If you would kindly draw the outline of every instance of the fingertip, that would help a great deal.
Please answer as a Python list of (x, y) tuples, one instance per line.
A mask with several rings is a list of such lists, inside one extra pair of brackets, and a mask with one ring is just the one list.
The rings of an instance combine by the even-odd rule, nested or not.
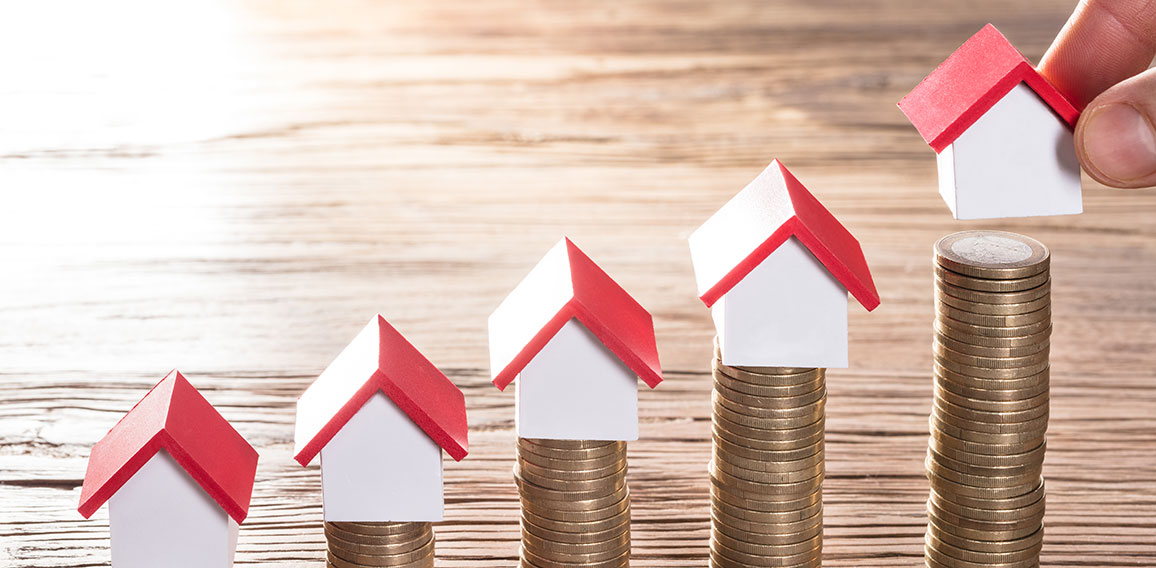
[(1126, 188), (1146, 187), (1156, 185), (1156, 129), (1151, 118), (1144, 109), (1122, 101), (1114, 101), (1096, 105), (1094, 100), (1092, 105), (1084, 112), (1077, 126), (1075, 139), (1078, 157), (1087, 172), (1098, 181), (1111, 187)]

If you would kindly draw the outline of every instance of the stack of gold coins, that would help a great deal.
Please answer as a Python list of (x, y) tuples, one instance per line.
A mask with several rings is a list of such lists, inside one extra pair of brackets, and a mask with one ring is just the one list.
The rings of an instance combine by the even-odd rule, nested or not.
[(433, 568), (435, 540), (430, 522), (326, 522), (324, 527), (328, 546), (327, 567), (333, 568), (392, 567), (419, 568)]
[(928, 503), (929, 522), (925, 540), (925, 560), (928, 567), (970, 568), (981, 567), (1027, 568), (1039, 566), (1045, 501), (1042, 474), (1049, 407), (1050, 278), (1048, 249), (1036, 240), (1016, 234), (994, 231), (969, 231), (946, 236), (935, 245), (936, 307), (934, 350), (934, 404), (930, 420), (929, 449), (926, 464), (931, 491)]
[(715, 568), (762, 566), (820, 567), (822, 544), (822, 482), (824, 478), (825, 369), (762, 367), (733, 367), (722, 364), (716, 342), (713, 400), (713, 458), (709, 467), (711, 478), (711, 522), (710, 565)]
[(526, 568), (557, 568), (562, 567), (617, 568), (630, 566), (630, 499), (626, 481), (627, 463), (625, 442), (533, 439), (519, 438), (514, 476), (521, 496), (521, 567)]

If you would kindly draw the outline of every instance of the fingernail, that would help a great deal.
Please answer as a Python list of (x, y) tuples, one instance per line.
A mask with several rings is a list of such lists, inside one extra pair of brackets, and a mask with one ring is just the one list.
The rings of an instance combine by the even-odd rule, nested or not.
[(1085, 156), (1092, 166), (1105, 177), (1124, 182), (1140, 179), (1156, 173), (1156, 134), (1149, 119), (1131, 105), (1120, 103), (1110, 103), (1090, 110), (1083, 132), (1083, 144)]

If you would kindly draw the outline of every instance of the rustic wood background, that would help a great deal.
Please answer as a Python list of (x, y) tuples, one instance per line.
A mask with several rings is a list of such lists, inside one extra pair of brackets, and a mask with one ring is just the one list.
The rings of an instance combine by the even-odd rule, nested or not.
[(237, 564), (275, 567), (320, 566), (323, 548), (318, 468), (300, 468), (291, 458), (295, 398), (372, 315), (381, 311), (467, 392), (472, 452), (462, 463), (447, 462), (447, 521), (438, 527), (440, 567), (514, 566), (517, 543), (512, 396), (488, 385), (485, 322), (488, 314), (558, 237), (567, 233), (654, 314), (667, 382), (640, 395), (643, 438), (630, 446), (636, 566), (705, 566), (707, 551), (710, 318), (695, 296), (686, 236), (774, 157), (780, 157), (862, 241), (884, 302), (873, 314), (853, 306), (851, 369), (830, 371), (826, 564), (832, 566), (920, 566), (926, 486), (921, 469), (930, 401), (931, 245), (941, 235), (971, 226), (999, 227), (1034, 235), (1054, 249), (1053, 411), (1046, 469), (1050, 491), (1044, 564), (1051, 566), (1156, 565), (1156, 224), (1156, 191), (1111, 191), (1088, 183), (1082, 216), (981, 223), (954, 223), (936, 193), (934, 156), (893, 105), (968, 36), (990, 20), (1037, 61), (1073, 7), (1074, 0), (904, 2), (899, 0), (597, 1), (286, 2), (276, 1), (7, 6), (0, 18), (0, 189), (0, 565), (19, 567), (107, 566), (107, 510), (86, 521), (75, 512), (89, 448), (155, 382), (174, 366), (182, 370), (262, 454), (251, 512), (241, 531)]

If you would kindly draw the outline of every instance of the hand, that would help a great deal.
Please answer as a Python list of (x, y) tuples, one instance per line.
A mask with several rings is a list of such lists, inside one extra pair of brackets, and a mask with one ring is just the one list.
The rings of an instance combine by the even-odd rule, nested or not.
[(1147, 70), (1156, 52), (1156, 0), (1081, 0), (1076, 10), (1041, 61), (1040, 71), (1080, 108), (1084, 109), (1076, 127), (1075, 140), (1077, 154), (1085, 170), (1095, 179), (1109, 186), (1125, 188), (1156, 186), (1156, 70)]

